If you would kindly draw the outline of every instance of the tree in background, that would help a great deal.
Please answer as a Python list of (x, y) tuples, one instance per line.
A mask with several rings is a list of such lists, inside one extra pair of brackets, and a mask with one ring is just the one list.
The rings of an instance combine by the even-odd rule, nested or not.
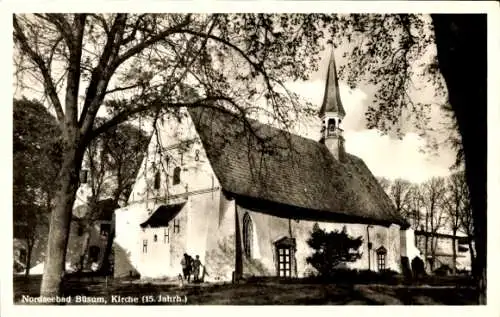
[(425, 250), (424, 254), (426, 259), (430, 259), (430, 268), (433, 272), (435, 263), (438, 238), (437, 233), (445, 226), (445, 216), (444, 205), (446, 192), (445, 179), (441, 177), (433, 177), (422, 185), (421, 189), (423, 210), (424, 226), (424, 231), (430, 235), (425, 234)]
[(404, 217), (409, 218), (410, 203), (411, 193), (410, 188), (411, 190), (411, 182), (401, 179), (396, 179), (392, 184), (390, 191), (390, 196), (395, 204), (396, 210), (399, 214), (404, 215)]
[[(141, 129), (130, 124), (125, 123), (110, 129), (92, 141), (87, 148), (87, 153), (85, 161), (89, 169), (89, 185), (91, 192), (87, 203), (91, 212), (84, 217), (84, 224), (87, 231), (87, 237), (90, 237), (89, 232), (90, 228), (94, 223), (102, 215), (103, 211), (100, 207), (106, 199), (110, 200), (110, 205), (115, 206), (113, 209), (126, 206), (133, 185), (136, 179), (137, 172), (144, 157), (149, 140), (149, 136), (144, 133)], [(103, 257), (105, 261), (100, 269), (103, 273), (108, 271), (110, 264), (107, 260), (111, 252), (113, 243), (114, 233), (110, 231)], [(88, 238), (85, 244), (84, 251), (88, 246)]]
[(388, 196), (390, 195), (392, 182), (391, 180), (385, 177), (376, 177), (378, 182), (384, 191)]
[(415, 230), (419, 229), (421, 221), (420, 222), (422, 207), (422, 198), (419, 185), (410, 182), (403, 179), (397, 179), (393, 181), (387, 178), (379, 177), (377, 179), (379, 183), (393, 203), (396, 211), (407, 220), (411, 227)]
[(356, 238), (349, 236), (346, 231), (345, 226), (342, 231), (336, 230), (327, 233), (323, 228), (322, 230), (316, 222), (307, 243), (313, 250), (313, 254), (306, 258), (307, 263), (311, 264), (319, 273), (322, 277), (332, 277), (339, 264), (342, 264), (354, 262), (361, 258), (362, 254), (358, 250), (363, 241), (361, 236)]
[(413, 230), (417, 230), (421, 229), (422, 220), (423, 216), (423, 203), (422, 190), (420, 184), (412, 184), (409, 190), (409, 197), (408, 202), (409, 208), (408, 219)]
[[(85, 205), (78, 208), (81, 214), (78, 221), (84, 236), (79, 268), (83, 269), (85, 260), (88, 250), (92, 229), (97, 221), (108, 214), (110, 210), (126, 206), (129, 195), (136, 177), (137, 171), (143, 159), (149, 138), (141, 129), (130, 124), (122, 124), (102, 134), (88, 145), (84, 160), (86, 169), (82, 171), (82, 180), (84, 177), (85, 185), (89, 190), (90, 195), (86, 197)], [(108, 243), (104, 251), (104, 259), (108, 258), (112, 248), (114, 233), (110, 232), (107, 239)], [(101, 270), (106, 273), (110, 264), (104, 261)]]
[[(451, 226), (453, 236), (456, 237), (457, 233), (461, 227), (460, 219), (468, 200), (468, 196), (464, 196), (467, 186), (464, 172), (456, 172), (447, 179), (447, 196), (444, 202), (444, 207), (448, 221)], [(453, 268), (452, 266), (453, 273), (456, 273), (457, 247), (457, 239), (453, 239)], [(474, 258), (472, 255), (471, 260)]]
[(111, 194), (112, 199), (122, 207), (126, 205), (134, 183), (135, 182), (137, 173), (145, 155), (147, 146), (149, 142), (149, 136), (139, 128), (129, 124), (123, 124), (108, 131), (99, 137), (103, 140), (103, 153), (105, 157), (105, 168), (112, 173), (115, 184)]
[(446, 226), (445, 208), (447, 189), (445, 185), (445, 178), (441, 177), (434, 177), (421, 184), (413, 184), (404, 180), (398, 179), (386, 185), (388, 194), (394, 204), (396, 211), (404, 217), (409, 222), (412, 229), (416, 230), (420, 230), (425, 233), (424, 252), (425, 260), (430, 258), (431, 270), (435, 261), (438, 239), (436, 234)]
[(26, 245), (25, 268), (25, 274), (29, 275), (31, 264), (32, 251), (40, 239), (40, 233), (48, 224), (48, 218), (53, 205), (56, 189), (55, 182), (60, 165), (59, 146), (59, 131), (55, 118), (51, 116), (43, 105), (38, 102), (23, 98), (13, 100), (13, 211), (14, 237), (24, 240)]
[[(437, 248), (438, 239), (436, 233), (442, 233), (450, 228), (453, 237), (452, 241), (453, 247), (453, 272), (456, 273), (457, 245), (458, 238), (457, 234), (461, 232), (465, 234), (469, 242), (469, 246), (471, 258), (471, 263), (474, 263), (475, 254), (472, 243), (474, 235), (469, 194), (464, 171), (456, 171), (446, 178), (440, 177), (433, 178), (422, 184), (417, 184), (409, 183), (405, 198), (407, 212), (400, 213), (409, 222), (412, 229), (423, 231), (425, 242), (422, 246), (426, 257), (434, 261)], [(393, 182), (384, 178), (379, 178), (386, 190), (395, 205), (398, 198), (390, 193), (399, 192), (392, 188), (398, 186), (398, 180)]]

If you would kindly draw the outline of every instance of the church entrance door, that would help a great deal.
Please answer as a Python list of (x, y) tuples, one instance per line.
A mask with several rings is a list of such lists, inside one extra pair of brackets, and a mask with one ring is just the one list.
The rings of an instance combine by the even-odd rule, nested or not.
[(295, 249), (295, 239), (286, 237), (275, 242), (276, 262), (276, 268), (277, 276), (289, 278), (296, 275), (294, 267), (295, 263), (295, 255), (294, 257)]
[(284, 247), (284, 246), (278, 248), (278, 256), (279, 254), (278, 263), (278, 276), (283, 277), (291, 277), (291, 251), (290, 247)]

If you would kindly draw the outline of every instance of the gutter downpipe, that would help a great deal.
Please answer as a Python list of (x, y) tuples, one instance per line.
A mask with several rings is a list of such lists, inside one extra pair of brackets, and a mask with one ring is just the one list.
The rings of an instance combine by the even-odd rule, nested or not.
[(367, 225), (366, 229), (367, 231), (367, 238), (368, 256), (368, 270), (371, 271), (371, 253), (372, 245), (370, 241), (369, 228), (370, 228), (374, 227), (371, 225)]

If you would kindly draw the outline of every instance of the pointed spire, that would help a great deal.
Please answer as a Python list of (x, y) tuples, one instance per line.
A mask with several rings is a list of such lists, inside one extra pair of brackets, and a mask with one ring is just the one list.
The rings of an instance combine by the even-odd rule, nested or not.
[(344, 117), (345, 113), (340, 97), (339, 87), (334, 55), (333, 47), (332, 45), (331, 52), (327, 73), (325, 91), (322, 105), (319, 114), (321, 118), (326, 112), (332, 112), (336, 113), (340, 116)]

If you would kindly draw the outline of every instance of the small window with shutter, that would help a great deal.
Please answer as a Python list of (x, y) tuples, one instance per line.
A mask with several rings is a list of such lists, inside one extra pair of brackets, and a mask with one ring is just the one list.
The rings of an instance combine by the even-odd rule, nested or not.
[(169, 227), (165, 228), (164, 229), (164, 243), (170, 242), (169, 241)]
[(173, 229), (174, 233), (179, 233), (180, 231), (180, 221), (177, 219), (173, 219)]

